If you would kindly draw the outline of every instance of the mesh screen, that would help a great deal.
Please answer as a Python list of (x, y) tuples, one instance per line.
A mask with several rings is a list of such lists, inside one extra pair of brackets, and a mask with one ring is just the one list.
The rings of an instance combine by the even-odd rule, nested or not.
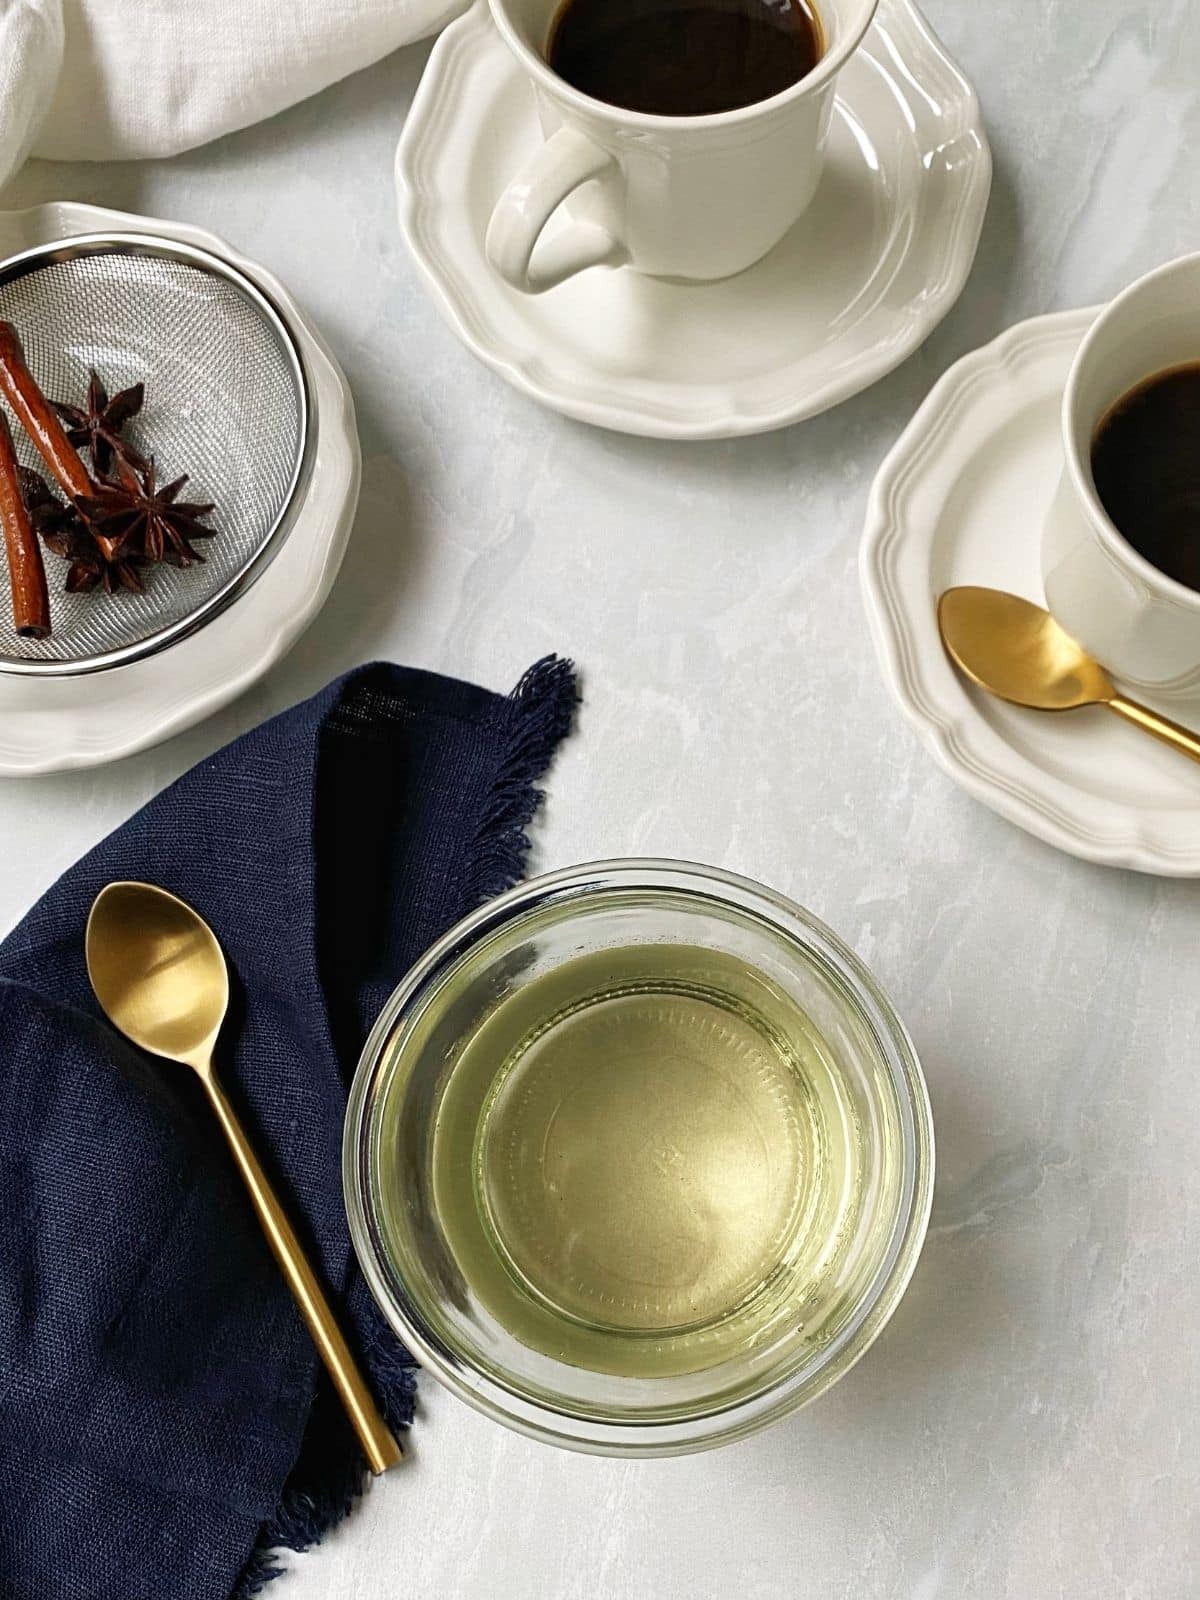
[[(53, 634), (42, 642), (19, 638), (13, 629), (0, 543), (0, 658), (72, 662), (145, 641), (195, 611), (246, 568), (285, 510), (303, 445), (302, 402), (291, 354), (272, 321), (253, 298), (228, 279), (166, 256), (120, 253), (93, 253), (35, 266), (15, 281), (0, 284), (0, 318), (13, 322), (21, 338), (29, 367), (49, 398), (84, 404), (90, 367), (96, 368), (110, 395), (140, 380), (146, 384), (146, 406), (125, 431), (143, 453), (154, 456), (160, 484), (189, 473), (181, 498), (216, 504), (209, 521), (220, 531), (200, 546), (206, 562), (183, 571), (163, 564), (143, 570), (144, 595), (65, 594), (66, 563), (44, 551), (51, 596)], [(24, 432), (9, 416), (20, 461), (49, 476)]]

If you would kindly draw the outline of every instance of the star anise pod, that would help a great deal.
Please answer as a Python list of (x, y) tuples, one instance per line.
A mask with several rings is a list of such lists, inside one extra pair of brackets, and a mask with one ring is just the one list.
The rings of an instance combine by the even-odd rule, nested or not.
[(36, 518), (38, 514), (52, 508), (65, 509), (49, 487), (44, 478), (34, 469), (18, 464), (17, 471), (19, 484), (23, 501), (32, 518)]
[(211, 503), (183, 502), (177, 498), (188, 478), (186, 474), (159, 488), (153, 457), (140, 475), (118, 457), (116, 461), (117, 477), (98, 483), (95, 495), (76, 497), (74, 504), (109, 559), (129, 558), (187, 567), (205, 559), (192, 545), (192, 539), (212, 536), (218, 531), (202, 521), (214, 508)]
[(57, 531), (70, 522), (78, 520), (78, 515), (73, 508), (60, 501), (44, 478), (35, 470), (19, 465), (18, 474), (23, 499), (35, 530), (42, 535)]
[(89, 528), (74, 507), (60, 501), (39, 473), (21, 466), (18, 470), (23, 498), (34, 526), (49, 551), (70, 563), (65, 586), (68, 593), (87, 592), (99, 586), (111, 594), (118, 588), (142, 592), (135, 559), (119, 556), (114, 561), (107, 558)]
[(136, 555), (118, 554), (113, 559), (107, 555), (86, 523), (75, 515), (69, 518), (60, 528), (42, 533), (43, 541), (47, 548), (70, 563), (65, 584), (67, 593), (85, 593), (99, 587), (110, 595), (120, 587), (137, 594), (144, 590), (137, 568), (141, 563)]
[(54, 402), (54, 408), (67, 426), (67, 438), (78, 448), (88, 448), (95, 472), (103, 476), (111, 472), (114, 461), (122, 461), (142, 472), (146, 466), (146, 459), (122, 433), (125, 426), (141, 409), (144, 401), (144, 385), (140, 382), (120, 391), (110, 399), (103, 383), (95, 370), (91, 368), (85, 409), (66, 403)]

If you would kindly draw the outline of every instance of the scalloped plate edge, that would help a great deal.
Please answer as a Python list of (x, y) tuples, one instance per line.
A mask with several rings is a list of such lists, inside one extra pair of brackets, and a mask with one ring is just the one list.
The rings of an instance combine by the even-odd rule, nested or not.
[(904, 536), (906, 495), (958, 424), (977, 393), (1005, 369), (1012, 369), (1053, 343), (1076, 345), (1101, 308), (1093, 306), (1026, 319), (959, 360), (938, 380), (880, 466), (871, 489), (859, 558), (860, 579), (870, 632), (883, 675), (895, 702), (943, 771), (972, 797), (1053, 847), (1096, 863), (1167, 876), (1200, 877), (1200, 847), (1182, 850), (1152, 836), (1127, 811), (1120, 823), (1093, 827), (1013, 774), (1007, 746), (978, 718), (970, 715), (965, 695), (961, 712), (946, 705), (925, 677), (891, 578), (894, 553)]
[(960, 180), (952, 229), (940, 239), (942, 270), (936, 281), (926, 286), (920, 304), (895, 315), (889, 336), (880, 336), (871, 355), (784, 405), (761, 411), (731, 409), (698, 418), (570, 393), (542, 381), (533, 369), (537, 363), (510, 342), (492, 340), (453, 259), (448, 258), (431, 223), (437, 201), (422, 180), (423, 163), (441, 144), (440, 128), (455, 102), (456, 86), (469, 66), (469, 53), (488, 41), (492, 27), (485, 0), (476, 0), (470, 9), (443, 31), (430, 54), (396, 150), (394, 171), (401, 231), (440, 314), (475, 357), (517, 389), (551, 409), (589, 424), (647, 437), (698, 440), (756, 435), (809, 419), (871, 386), (899, 365), (921, 345), (958, 299), (974, 262), (991, 187), (992, 161), (978, 96), (912, 0), (889, 0), (889, 32), (904, 35), (923, 55), (926, 74), (946, 92), (938, 107), (942, 139), (972, 137), (977, 147)]

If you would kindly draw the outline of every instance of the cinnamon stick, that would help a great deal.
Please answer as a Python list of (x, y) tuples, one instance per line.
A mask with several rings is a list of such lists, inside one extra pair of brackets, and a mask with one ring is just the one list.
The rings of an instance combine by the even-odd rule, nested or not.
[(0, 391), (41, 455), (47, 467), (68, 497), (92, 496), (95, 487), (82, 459), (68, 438), (61, 421), (28, 369), (19, 337), (11, 322), (0, 321)]
[(45, 640), (50, 635), (51, 627), (48, 590), (40, 548), (22, 495), (12, 437), (6, 417), (0, 411), (0, 519), (7, 556), (14, 625), (19, 636)]

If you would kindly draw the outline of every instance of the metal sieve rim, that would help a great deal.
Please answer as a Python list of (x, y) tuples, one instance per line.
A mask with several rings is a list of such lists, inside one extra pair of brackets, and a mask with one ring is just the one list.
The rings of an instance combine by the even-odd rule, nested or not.
[(158, 234), (117, 231), (76, 235), (28, 248), (0, 261), (0, 288), (46, 266), (87, 256), (126, 255), (172, 260), (223, 280), (253, 303), (273, 330), (290, 367), (296, 388), (298, 443), (293, 470), (279, 512), (250, 558), (194, 610), (143, 638), (115, 649), (72, 660), (36, 659), (0, 654), (0, 675), (61, 678), (98, 673), (155, 655), (194, 633), (227, 608), (258, 579), (278, 553), (294, 523), (314, 462), (312, 383), (308, 363), (286, 315), (270, 293), (234, 264), (207, 250)]

